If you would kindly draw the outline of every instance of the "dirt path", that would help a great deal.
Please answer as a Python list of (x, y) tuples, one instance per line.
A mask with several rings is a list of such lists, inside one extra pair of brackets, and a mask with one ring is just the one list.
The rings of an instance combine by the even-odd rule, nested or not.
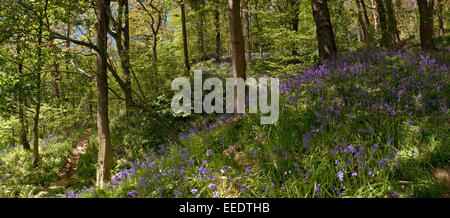
[(49, 186), (48, 188), (40, 192), (37, 196), (41, 197), (47, 195), (49, 191), (55, 190), (61, 188), (63, 188), (70, 184), (74, 179), (75, 174), (76, 175), (78, 163), (81, 155), (85, 154), (88, 145), (88, 141), (91, 130), (90, 128), (83, 132), (80, 136), (76, 144), (72, 148), (72, 149), (68, 155), (64, 167), (59, 170), (58, 175), (58, 181)]

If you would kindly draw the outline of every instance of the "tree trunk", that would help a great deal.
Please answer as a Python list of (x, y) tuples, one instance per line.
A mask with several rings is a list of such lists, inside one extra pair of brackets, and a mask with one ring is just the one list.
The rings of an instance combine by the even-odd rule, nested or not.
[(198, 20), (199, 24), (198, 33), (198, 42), (199, 52), (198, 61), (200, 62), (204, 61), (206, 55), (205, 54), (205, 44), (204, 35), (205, 18), (205, 14), (203, 10), (204, 8), (204, 1), (202, 0), (201, 3), (200, 19)]
[(367, 11), (366, 7), (367, 7), (364, 0), (359, 0), (359, 2), (360, 2), (364, 17), (366, 24), (366, 25), (368, 28), (369, 29), (370, 29), (370, 25), (371, 26)]
[(443, 14), (442, 10), (443, 6), (442, 4), (442, 0), (437, 0), (437, 10), (438, 26), (438, 36), (441, 37), (442, 37), (444, 33), (444, 29)]
[(397, 20), (395, 16), (394, 6), (393, 5), (392, 0), (385, 0), (386, 4), (386, 10), (388, 17), (388, 29), (391, 35), (391, 43), (392, 45), (399, 41), (400, 41), (399, 32), (397, 26)]
[[(123, 90), (125, 98), (126, 112), (127, 116), (131, 114), (129, 112), (132, 106), (132, 100), (131, 78), (130, 49), (129, 24), (129, 9), (128, 0), (120, 0), (119, 3), (117, 20), (115, 28), (117, 32), (111, 35), (115, 38), (116, 47), (118, 51), (120, 60), (121, 66), (124, 76), (123, 81), (121, 78), (121, 85), (125, 87)], [(156, 51), (154, 51), (153, 57), (156, 58)], [(124, 25), (122, 24), (124, 21)]]
[(122, 0), (122, 3), (125, 7), (125, 16), (123, 32), (124, 40), (123, 39), (124, 47), (124, 63), (122, 69), (123, 67), (124, 78), (126, 89), (124, 93), (125, 97), (126, 109), (127, 115), (130, 115), (130, 110), (132, 106), (133, 99), (132, 97), (131, 76), (130, 50), (130, 46), (129, 19), (129, 5), (128, 0)]
[(235, 81), (234, 94), (234, 102), (235, 112), (237, 112), (237, 108), (239, 108), (237, 96), (238, 96), (237, 82), (237, 78), (241, 78), (246, 79), (246, 71), (245, 52), (243, 36), (241, 23), (240, 10), (240, 0), (228, 0), (228, 11), (230, 30), (231, 37), (232, 65), (233, 69), (232, 70)]
[(184, 57), (185, 75), (188, 76), (189, 76), (190, 69), (190, 65), (189, 60), (187, 39), (186, 24), (185, 9), (184, 0), (182, 0), (180, 5), (181, 15), (182, 30), (183, 40)]
[(433, 28), (433, 14), (434, 0), (417, 0), (418, 8), (419, 8), (420, 20), (420, 39), (422, 50), (428, 52), (434, 50), (433, 33), (434, 33)]
[[(53, 60), (52, 66), (53, 68), (51, 84), (52, 86), (52, 91), (54, 96), (56, 100), (55, 107), (59, 108), (60, 106), (60, 88), (59, 90), (60, 77), (59, 64), (57, 60)], [(54, 36), (50, 36), (49, 43), (49, 45), (52, 50), (56, 50), (57, 48), (54, 44), (55, 37)]]
[(311, 0), (312, 4), (313, 14), (316, 25), (316, 33), (318, 42), (319, 58), (319, 64), (324, 64), (326, 60), (330, 59), (337, 51), (337, 49), (334, 38), (334, 34), (327, 5), (327, 0)]
[[(369, 49), (370, 47), (370, 41), (369, 32), (366, 23), (364, 23), (361, 7), (362, 7), (359, 0), (356, 0), (357, 9), (358, 11), (357, 15), (358, 17), (358, 21), (361, 27), (363, 35), (363, 37), (365, 44), (366, 49)], [(367, 22), (368, 18), (366, 21)]]
[(96, 45), (98, 49), (97, 56), (97, 67), (96, 80), (98, 104), (97, 109), (97, 119), (99, 144), (97, 178), (97, 185), (102, 185), (106, 182), (110, 181), (111, 177), (111, 143), (108, 112), (108, 92), (107, 69), (107, 32), (109, 21), (109, 17), (108, 17), (110, 5), (110, 0), (97, 0), (96, 4), (98, 20), (96, 24)]
[(157, 62), (157, 36), (155, 36), (153, 37), (152, 48), (152, 53), (154, 61)]
[(220, 5), (216, 5), (217, 8), (214, 11), (215, 25), (216, 39), (215, 43), (216, 51), (216, 55), (215, 60), (217, 63), (220, 62), (221, 52), (221, 39), (220, 22), (220, 13), (219, 9), (218, 9)]
[[(261, 35), (262, 29), (261, 31), (261, 26), (259, 22), (259, 18), (258, 13), (255, 13), (254, 16), (255, 23), (257, 31), (256, 35), (258, 40), (258, 47), (260, 59), (262, 59), (263, 53), (262, 48)], [(255, 3), (255, 9), (258, 10), (259, 0), (256, 0)]]
[(372, 10), (372, 14), (374, 22), (374, 28), (376, 34), (378, 31), (378, 24), (379, 26), (378, 21), (377, 10), (378, 10), (376, 2), (375, 1), (377, 0), (371, 0), (372, 6), (373, 9), (374, 7), (374, 10)]
[(12, 132), (11, 145), (12, 146), (16, 145), (15, 144), (15, 132), (14, 127), (11, 128)]
[[(19, 139), (19, 143), (23, 146), (25, 150), (31, 150), (30, 145), (27, 138), (27, 130), (28, 130), (25, 119), (26, 120), (24, 106), (25, 108), (25, 101), (23, 98), (21, 89), (17, 94), (18, 108), (18, 115), (20, 126)], [(21, 59), (18, 64), (18, 69), (19, 75), (23, 75), (23, 64)], [(21, 51), (20, 45), (17, 45), (17, 54), (20, 55)]]
[(244, 12), (244, 22), (246, 34), (246, 44), (245, 48), (246, 52), (246, 63), (250, 63), (251, 59), (251, 47), (250, 28), (250, 19), (248, 9), (249, 11), (248, 5), (248, 1), (250, 0), (244, 0), (243, 4)]
[(372, 41), (374, 37), (375, 32), (374, 28), (375, 27), (371, 25), (367, 11), (367, 7), (364, 0), (360, 0), (361, 6), (362, 10), (363, 8), (363, 13), (366, 26), (368, 33), (369, 40)]
[(56, 102), (55, 107), (58, 108), (60, 107), (60, 91), (59, 87), (60, 77), (59, 65), (56, 60), (55, 62), (54, 60), (53, 66), (54, 70), (52, 76), (52, 87), (53, 95), (55, 96), (56, 100)]
[(21, 144), (22, 144), (25, 150), (31, 150), (27, 137), (27, 128), (25, 122), (24, 105), (24, 101), (23, 101), (21, 96), (19, 96), (19, 106), (18, 113), (20, 125), (19, 142)]
[(36, 168), (39, 164), (39, 159), (40, 161), (39, 152), (39, 122), (41, 102), (41, 79), (42, 61), (43, 63), (42, 56), (42, 45), (43, 23), (42, 13), (38, 16), (40, 17), (39, 21), (38, 34), (37, 55), (36, 78), (36, 86), (37, 92), (35, 110), (34, 123), (33, 132), (34, 136), (33, 143), (33, 164)]
[(382, 0), (376, 0), (378, 16), (379, 18), (379, 23), (382, 36), (381, 37), (380, 43), (382, 47), (389, 48), (392, 44), (392, 40), (391, 35), (389, 31), (387, 17), (385, 8)]
[[(296, 33), (298, 32), (299, 26), (298, 28), (299, 18), (299, 1), (295, 0), (291, 0), (288, 2), (290, 9), (289, 8), (290, 14), (290, 19), (292, 27), (292, 30)], [(297, 52), (295, 41), (292, 45), (292, 54), (293, 56), (297, 56), (298, 54), (298, 50)]]

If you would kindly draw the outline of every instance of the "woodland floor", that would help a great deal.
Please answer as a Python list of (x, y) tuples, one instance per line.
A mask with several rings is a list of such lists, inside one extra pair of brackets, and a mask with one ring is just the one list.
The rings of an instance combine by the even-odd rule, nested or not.
[(74, 179), (75, 174), (76, 176), (78, 163), (81, 155), (85, 154), (88, 145), (88, 141), (91, 130), (89, 127), (86, 131), (81, 134), (77, 142), (75, 143), (67, 157), (66, 162), (64, 166), (58, 173), (58, 181), (49, 186), (48, 188), (38, 194), (38, 196), (45, 196), (51, 191), (58, 189), (67, 187)]

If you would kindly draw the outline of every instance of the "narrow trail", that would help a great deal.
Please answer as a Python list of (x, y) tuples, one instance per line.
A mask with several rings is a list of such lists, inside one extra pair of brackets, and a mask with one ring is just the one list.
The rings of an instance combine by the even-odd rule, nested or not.
[(42, 197), (48, 194), (48, 192), (54, 190), (66, 187), (68, 185), (74, 180), (75, 174), (76, 176), (78, 163), (81, 155), (85, 154), (88, 145), (88, 141), (91, 130), (89, 127), (86, 131), (81, 134), (76, 144), (72, 148), (69, 154), (68, 154), (66, 162), (64, 166), (58, 173), (58, 181), (49, 186), (48, 188), (41, 192), (36, 196)]

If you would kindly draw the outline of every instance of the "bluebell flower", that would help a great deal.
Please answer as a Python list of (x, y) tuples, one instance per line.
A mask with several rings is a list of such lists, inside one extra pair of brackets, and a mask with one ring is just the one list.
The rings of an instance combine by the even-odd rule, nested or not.
[(315, 194), (316, 196), (321, 194), (321, 184), (318, 184), (315, 189)]
[(217, 188), (215, 184), (211, 183), (211, 184), (207, 186), (213, 190), (217, 190), (215, 189)]
[(340, 171), (336, 174), (337, 178), (341, 181), (343, 181), (344, 177), (344, 171), (342, 170)]

